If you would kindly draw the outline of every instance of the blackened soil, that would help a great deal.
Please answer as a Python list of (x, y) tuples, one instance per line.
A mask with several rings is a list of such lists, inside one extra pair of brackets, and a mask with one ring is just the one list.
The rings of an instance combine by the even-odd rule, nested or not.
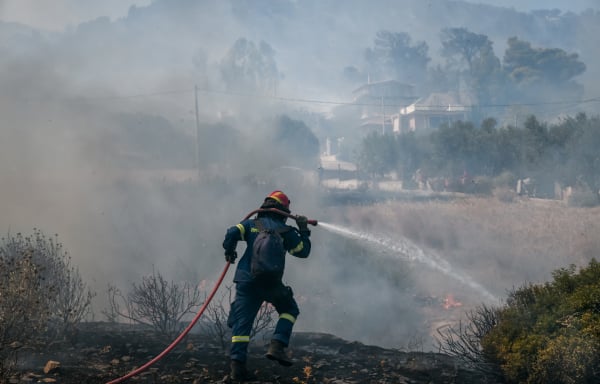
[[(442, 354), (398, 351), (346, 341), (329, 334), (299, 332), (294, 334), (288, 351), (295, 362), (292, 367), (287, 368), (265, 358), (266, 342), (252, 342), (247, 367), (256, 374), (258, 380), (253, 383), (316, 383), (335, 384), (378, 383), (462, 383), (494, 383), (492, 379), (466, 368), (456, 359)], [(54, 345), (45, 352), (29, 353), (22, 352), (19, 358), (19, 372), (10, 379), (9, 383), (24, 383), (49, 382), (71, 384), (97, 384), (110, 382), (145, 364), (163, 351), (172, 341), (159, 337), (151, 330), (140, 330), (127, 326), (104, 323), (85, 323), (75, 341)], [(133, 383), (229, 383), (229, 361), (223, 347), (218, 343), (198, 334), (190, 334), (167, 355), (143, 372), (126, 381)], [(60, 362), (58, 369), (44, 374), (44, 367), (49, 360)]]

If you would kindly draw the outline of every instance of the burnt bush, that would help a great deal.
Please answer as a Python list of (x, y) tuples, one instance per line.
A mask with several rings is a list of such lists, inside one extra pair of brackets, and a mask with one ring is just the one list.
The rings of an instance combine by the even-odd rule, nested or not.
[(459, 358), (467, 365), (485, 374), (502, 379), (503, 375), (499, 365), (498, 365), (493, 357), (488, 355), (486, 351), (482, 347), (481, 341), (492, 329), (498, 325), (499, 308), (482, 305), (467, 313), (467, 322), (461, 322), (456, 326), (447, 326), (438, 329), (439, 352)]
[(109, 309), (104, 311), (105, 316), (112, 321), (116, 321), (122, 318), (135, 323), (149, 326), (163, 336), (171, 338), (183, 330), (182, 322), (184, 317), (192, 313), (194, 309), (200, 306), (203, 301), (199, 287), (188, 282), (178, 283), (166, 280), (159, 271), (153, 270), (152, 274), (143, 276), (141, 282), (132, 284), (130, 291), (125, 294), (115, 286), (108, 286)]
[(58, 236), (48, 237), (39, 230), (34, 228), (33, 234), (29, 236), (18, 233), (14, 235), (9, 234), (0, 240), (0, 374), (8, 372), (16, 362), (16, 350), (23, 348), (39, 349), (53, 340), (69, 338), (75, 334), (77, 326), (89, 312), (93, 295), (82, 279), (77, 268), (72, 265), (70, 256), (58, 240)]

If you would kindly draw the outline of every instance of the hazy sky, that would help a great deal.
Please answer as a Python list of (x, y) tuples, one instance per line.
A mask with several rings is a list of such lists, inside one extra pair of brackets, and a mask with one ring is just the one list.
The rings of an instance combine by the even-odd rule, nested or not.
[[(126, 16), (128, 10), (132, 5), (143, 6), (150, 4), (152, 0), (33, 0), (0, 0), (0, 20), (18, 22), (43, 29), (58, 30), (103, 16), (107, 16), (114, 19)], [(473, 0), (472, 3), (482, 3), (499, 6), (512, 7), (521, 11), (529, 11), (533, 9), (550, 9), (555, 8), (577, 12), (590, 8), (599, 9), (600, 4), (599, 0)]]
[(556, 8), (565, 11), (572, 11), (578, 13), (588, 8), (599, 9), (600, 7), (600, 2), (597, 0), (467, 0), (467, 2), (488, 4), (498, 6), (511, 7), (521, 11), (529, 11), (539, 9), (552, 9)]
[(133, 5), (140, 6), (144, 6), (150, 4), (152, 0), (59, 0), (0, 0), (0, 20), (19, 22), (28, 25), (44, 29), (55, 30), (60, 30), (70, 25), (76, 25), (83, 22), (95, 19), (102, 16), (107, 16), (114, 19), (126, 16), (129, 8)]

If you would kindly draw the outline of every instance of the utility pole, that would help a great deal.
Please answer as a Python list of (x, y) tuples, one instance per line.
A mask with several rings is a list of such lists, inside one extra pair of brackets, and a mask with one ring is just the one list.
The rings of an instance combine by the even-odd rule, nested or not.
[(384, 98), (382, 95), (381, 99), (382, 115), (382, 135), (385, 135), (385, 109), (384, 102)]
[(195, 152), (195, 164), (197, 172), (198, 182), (200, 181), (200, 156), (199, 152), (200, 148), (199, 146), (200, 134), (199, 111), (198, 102), (198, 89), (197, 85), (194, 86), (195, 102), (195, 117), (196, 129)]

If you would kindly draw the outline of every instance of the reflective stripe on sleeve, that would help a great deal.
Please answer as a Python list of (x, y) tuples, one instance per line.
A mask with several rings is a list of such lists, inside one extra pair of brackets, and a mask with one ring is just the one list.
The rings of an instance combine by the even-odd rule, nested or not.
[(293, 324), (295, 323), (296, 319), (295, 317), (288, 313), (283, 313), (278, 317), (281, 319), (285, 319), (289, 321)]
[(232, 336), (232, 340), (231, 338), (232, 343), (243, 342), (244, 342), (248, 343), (250, 340), (250, 336)]
[(304, 246), (303, 242), (301, 241), (296, 247), (291, 250), (290, 251), (291, 254), (295, 254), (301, 251), (303, 251), (302, 250)]
[(236, 226), (239, 230), (240, 231), (241, 239), (243, 242), (245, 234), (245, 230), (244, 226), (240, 223), (241, 224), (237, 224)]

